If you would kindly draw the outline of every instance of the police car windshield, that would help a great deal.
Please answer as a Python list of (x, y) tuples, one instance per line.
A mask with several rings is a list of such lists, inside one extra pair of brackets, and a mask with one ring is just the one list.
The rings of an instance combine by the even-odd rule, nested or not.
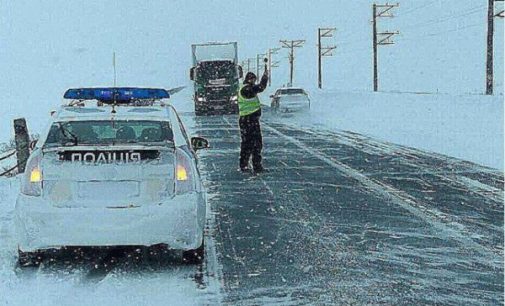
[(127, 144), (157, 145), (169, 142), (173, 142), (173, 133), (169, 122), (165, 121), (113, 120), (115, 121), (106, 120), (101, 121), (80, 121), (60, 122), (54, 123), (51, 127), (47, 138), (44, 145), (48, 147), (80, 145), (104, 145)]

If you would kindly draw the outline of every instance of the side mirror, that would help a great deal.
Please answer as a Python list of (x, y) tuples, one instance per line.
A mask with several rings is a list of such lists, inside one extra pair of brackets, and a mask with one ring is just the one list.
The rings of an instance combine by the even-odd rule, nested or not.
[(239, 65), (238, 67), (239, 79), (242, 79), (243, 77), (243, 70), (242, 66)]
[(34, 150), (38, 141), (37, 139), (33, 140), (29, 143), (29, 148), (30, 150)]
[(192, 137), (191, 140), (191, 144), (194, 151), (201, 150), (199, 149), (204, 149), (209, 147), (209, 143), (207, 139), (200, 137)]
[(195, 77), (194, 76), (195, 71), (195, 67), (192, 67), (190, 70), (190, 80), (193, 81), (194, 81)]

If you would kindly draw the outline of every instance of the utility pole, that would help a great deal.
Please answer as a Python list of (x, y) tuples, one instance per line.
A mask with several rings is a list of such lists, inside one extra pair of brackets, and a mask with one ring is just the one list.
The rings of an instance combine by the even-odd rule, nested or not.
[(251, 61), (255, 60), (255, 58), (247, 58), (247, 59), (243, 61), (246, 63), (246, 67), (247, 67), (246, 73), (251, 71)]
[(289, 53), (290, 73), (290, 79), (289, 86), (292, 86), (293, 82), (294, 62), (294, 48), (301, 48), (305, 42), (305, 40), (289, 40), (291, 41), (285, 40), (280, 40), (281, 45), (282, 43), (282, 48), (288, 48), (290, 49)]
[(378, 45), (391, 45), (395, 43), (390, 39), (394, 36), (400, 33), (398, 31), (394, 32), (389, 31), (381, 32), (377, 32), (377, 18), (392, 18), (395, 16), (390, 12), (394, 8), (399, 7), (399, 4), (390, 4), (378, 5), (374, 3), (372, 7), (373, 15), (372, 24), (373, 22), (373, 86), (374, 92), (378, 91)]
[(261, 53), (256, 55), (256, 75), (259, 80), (260, 63), (260, 58), (264, 58), (267, 54), (261, 54)]
[(322, 38), (331, 38), (336, 30), (336, 28), (318, 28), (318, 88), (322, 89), (322, 57), (327, 56), (332, 56), (332, 50), (336, 49), (336, 46), (331, 46), (323, 47), (321, 42)]
[(247, 65), (247, 60), (242, 60), (241, 63), (241, 65), (243, 69), (246, 69)]
[(269, 78), (268, 85), (271, 86), (271, 81), (272, 75), (271, 70), (272, 72), (272, 68), (278, 67), (278, 63), (280, 63), (277, 61), (273, 63), (272, 60), (272, 55), (279, 53), (277, 52), (282, 48), (269, 48), (267, 53), (268, 55), (268, 76)]
[(487, 49), (486, 72), (486, 95), (493, 95), (493, 83), (494, 73), (493, 69), (494, 63), (493, 65), (494, 52), (493, 48), (494, 42), (494, 18), (496, 17), (503, 18), (504, 14), (503, 10), (496, 14), (495, 13), (495, 8), (494, 6), (495, 2), (502, 2), (505, 0), (488, 0), (488, 17), (487, 21), (488, 25), (487, 34)]

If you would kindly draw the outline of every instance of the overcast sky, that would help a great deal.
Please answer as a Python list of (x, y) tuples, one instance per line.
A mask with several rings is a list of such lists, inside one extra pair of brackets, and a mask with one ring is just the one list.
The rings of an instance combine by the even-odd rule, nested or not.
[[(372, 85), (371, 20), (371, 1), (300, 1), (290, 0), (218, 1), (200, 0), (153, 1), (39, 0), (18, 0), (14, 1), (0, 1), (0, 88), (10, 116), (22, 115), (27, 109), (44, 112), (61, 102), (60, 97), (67, 87), (111, 85), (113, 80), (112, 53), (117, 52), (118, 85), (172, 87), (189, 84), (188, 73), (191, 63), (190, 44), (211, 41), (239, 41), (239, 58), (253, 57), (271, 47), (279, 47), (279, 39), (306, 39), (304, 47), (296, 50), (295, 84), (311, 88), (317, 85), (317, 30), (319, 26), (337, 28), (336, 39), (325, 41), (338, 46), (334, 57), (324, 59), (324, 86), (346, 91), (370, 90)], [(380, 82), (382, 90), (446, 92), (457, 94), (464, 93), (481, 93), (484, 89), (486, 26), (486, 0), (428, 0), (424, 1), (404, 0), (395, 11), (397, 18), (380, 20), (379, 30), (400, 30), (396, 45), (379, 47)], [(496, 83), (498, 91), (503, 91), (503, 19), (496, 19)], [(280, 86), (288, 81), (287, 50), (283, 48), (277, 57), (282, 63), (273, 73), (274, 86)]]

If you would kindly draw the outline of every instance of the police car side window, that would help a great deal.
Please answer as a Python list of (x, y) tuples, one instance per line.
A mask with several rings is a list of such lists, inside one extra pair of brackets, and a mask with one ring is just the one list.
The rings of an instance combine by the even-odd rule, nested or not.
[(188, 146), (189, 147), (191, 148), (191, 145), (189, 140), (188, 135), (182, 123), (179, 119), (178, 117), (179, 123), (179, 125), (181, 129), (181, 131), (185, 139)]
[(175, 116), (177, 120), (182, 134), (186, 142), (186, 143), (190, 149), (192, 149), (190, 141), (187, 133), (185, 129), (183, 124), (182, 123), (178, 114), (176, 113), (174, 114), (177, 116)]

